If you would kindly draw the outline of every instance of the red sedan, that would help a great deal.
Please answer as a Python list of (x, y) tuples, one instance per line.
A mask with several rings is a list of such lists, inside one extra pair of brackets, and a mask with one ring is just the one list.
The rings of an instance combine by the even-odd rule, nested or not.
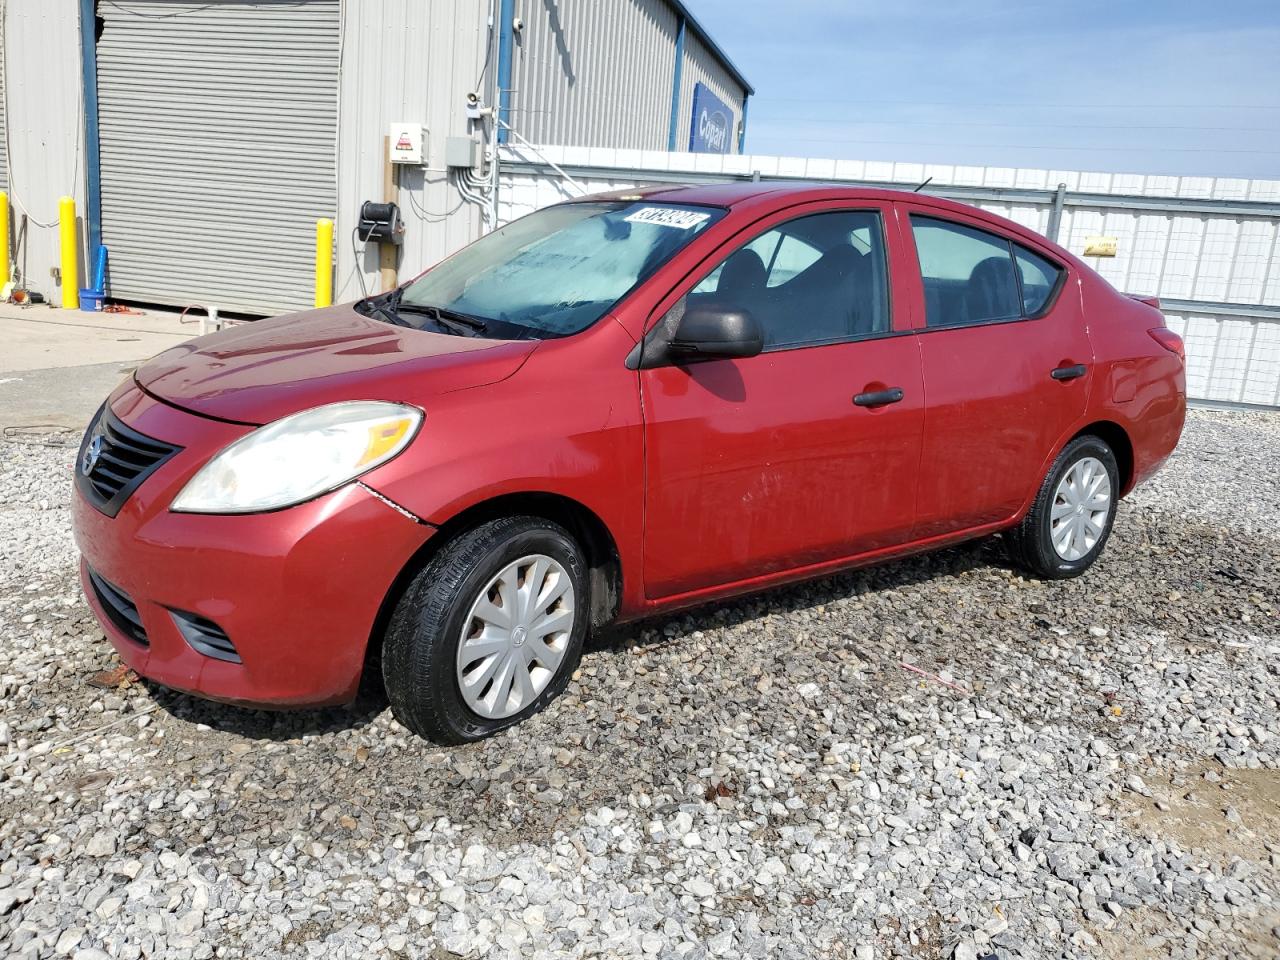
[(589, 629), (1003, 531), (1025, 568), (1047, 579), (1078, 576), (1100, 556), (1120, 498), (1153, 473), (1176, 447), (1185, 408), (1182, 345), (1154, 304), (1120, 294), (1073, 255), (1021, 226), (965, 205), (915, 194), (814, 185), (744, 184), (645, 189), (558, 204), (500, 228), (401, 288), (357, 303), (264, 321), (191, 341), (154, 358), (110, 397), (86, 433), (76, 470), (75, 527), (87, 597), (122, 659), (139, 673), (171, 687), (227, 702), (279, 706), (336, 703), (352, 699), (364, 669), (378, 663), (395, 716), (417, 733), (447, 743), (481, 738), (539, 711), (565, 687)]

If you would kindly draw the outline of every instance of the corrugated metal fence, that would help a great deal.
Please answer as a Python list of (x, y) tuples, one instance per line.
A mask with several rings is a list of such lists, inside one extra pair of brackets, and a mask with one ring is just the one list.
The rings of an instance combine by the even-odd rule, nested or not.
[(1187, 340), (1188, 396), (1203, 403), (1276, 409), (1280, 401), (1280, 181), (1154, 176), (740, 155), (728, 156), (567, 147), (509, 148), (504, 155), (499, 197), (499, 219), (503, 222), (578, 193), (550, 164), (559, 166), (592, 192), (652, 183), (764, 178), (812, 179), (911, 189), (932, 177), (923, 192), (960, 200), (1000, 214), (1055, 239), (1080, 255), (1089, 235), (1115, 236), (1119, 244), (1116, 258), (1087, 258), (1099, 272), (1124, 292), (1159, 296), (1170, 326)]

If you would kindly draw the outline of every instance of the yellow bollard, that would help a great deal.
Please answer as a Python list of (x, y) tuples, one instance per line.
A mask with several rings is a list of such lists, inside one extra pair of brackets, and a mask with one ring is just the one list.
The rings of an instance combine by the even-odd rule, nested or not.
[(61, 255), (61, 304), (64, 309), (79, 309), (79, 288), (77, 228), (74, 198), (65, 195), (59, 202), (60, 239)]
[(11, 281), (10, 264), (10, 211), (9, 198), (7, 192), (0, 191), (0, 288), (7, 284)]
[(314, 305), (318, 308), (332, 305), (333, 285), (333, 248), (334, 222), (330, 219), (319, 219), (316, 223), (315, 276), (315, 294)]

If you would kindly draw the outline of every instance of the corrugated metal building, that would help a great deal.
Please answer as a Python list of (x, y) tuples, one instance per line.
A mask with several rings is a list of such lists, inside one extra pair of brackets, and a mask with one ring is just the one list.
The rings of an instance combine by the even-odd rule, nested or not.
[(641, 149), (694, 150), (694, 91), (701, 84), (720, 101), (727, 136), (721, 153), (739, 153), (745, 131), (746, 103), (753, 88), (681, 3), (668, 0), (596, 0), (590, 3), (558, 3), (553, 0), (519, 0), (515, 35), (509, 121), (527, 141), (543, 144)]
[(78, 12), (74, 3), (50, 3), (45, 0), (3, 0), (2, 88), (4, 112), (5, 189), (11, 194), (11, 255), (16, 273), (25, 273), (31, 288), (55, 299), (57, 278), (51, 273), (58, 265), (58, 199), (70, 194), (82, 209), (85, 199), (85, 153)]
[(383, 199), (383, 139), (392, 123), (409, 119), (426, 124), (427, 164), (399, 169), (398, 199), (407, 227), (399, 256), (403, 280), (478, 237), (481, 229), (483, 206), (468, 201), (458, 185), (463, 174), (446, 166), (444, 153), (447, 136), (471, 136), (486, 141), (482, 123), (466, 119), (467, 95), (479, 89), (486, 102), (492, 103), (496, 38), (488, 28), (483, 0), (462, 3), (416, 0), (345, 0), (339, 123), (336, 300), (347, 300), (378, 288), (378, 251), (376, 245), (354, 245), (352, 234), (362, 201)]
[[(57, 300), (57, 199), (67, 193), (77, 198), (86, 253), (100, 242), (110, 248), (110, 293), (115, 299), (261, 315), (312, 304), (315, 222), (322, 217), (336, 220), (336, 300), (378, 289), (390, 264), (403, 279), (474, 238), (496, 215), (496, 144), (507, 139), (592, 146), (738, 151), (750, 87), (679, 0), (536, 0), (2, 0), (5, 42), (0, 50), (0, 182), (12, 192), (16, 235), (27, 212), (26, 232), (13, 238), (15, 266), (25, 285)], [(404, 244), (391, 265), (381, 250), (353, 236), (362, 201), (395, 199), (405, 222)], [(423, 162), (388, 167), (385, 142), (393, 123), (425, 128)]]

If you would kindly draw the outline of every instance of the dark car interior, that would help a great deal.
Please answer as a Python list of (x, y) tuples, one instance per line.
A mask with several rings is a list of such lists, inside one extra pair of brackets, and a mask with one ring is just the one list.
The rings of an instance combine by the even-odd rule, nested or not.
[[(888, 330), (887, 289), (883, 241), (877, 214), (845, 212), (815, 215), (791, 221), (736, 251), (690, 295), (690, 305), (702, 303), (749, 311), (762, 329), (766, 349), (801, 343), (816, 343), (846, 340)], [(809, 262), (790, 277), (786, 275), (798, 254)]]
[(952, 326), (984, 321), (1015, 318), (1021, 315), (1022, 309), (1012, 260), (1008, 257), (992, 256), (976, 264), (967, 280), (953, 280), (935, 277), (923, 277), (928, 326)]
[(973, 227), (913, 214), (911, 220), (921, 268), (926, 307), (926, 325), (931, 328), (960, 326), (1037, 316), (1048, 304), (1063, 275), (1061, 268), (1046, 258), (1004, 238)]

